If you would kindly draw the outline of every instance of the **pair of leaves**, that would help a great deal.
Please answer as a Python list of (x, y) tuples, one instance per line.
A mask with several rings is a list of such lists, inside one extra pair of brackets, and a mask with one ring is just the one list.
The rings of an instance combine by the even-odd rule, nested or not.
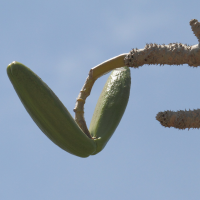
[(49, 87), (32, 71), (29, 68), (18, 62), (12, 62), (7, 68), (7, 73), (12, 84), (16, 92), (27, 111), (37, 125), (46, 136), (57, 145), (64, 150), (74, 155), (81, 157), (87, 157), (96, 154), (102, 150), (114, 132), (122, 117), (128, 102), (131, 82), (130, 71), (128, 67), (125, 67), (114, 70), (109, 77), (106, 83), (98, 101), (94, 113), (89, 130), (93, 139), (90, 139), (79, 127), (63, 104)]

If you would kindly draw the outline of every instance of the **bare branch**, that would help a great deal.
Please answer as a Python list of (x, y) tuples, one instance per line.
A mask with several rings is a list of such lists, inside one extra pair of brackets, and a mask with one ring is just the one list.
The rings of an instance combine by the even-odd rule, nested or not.
[(180, 129), (184, 129), (189, 128), (187, 129), (194, 128), (200, 128), (200, 109), (196, 109), (198, 110), (192, 110), (194, 111), (188, 110), (190, 111), (185, 111), (181, 110), (176, 112), (171, 111), (159, 112), (156, 117), (156, 118), (161, 124), (162, 125), (166, 127), (172, 127)]
[(174, 65), (189, 64), (187, 65), (192, 66), (196, 67), (200, 65), (200, 51), (199, 44), (191, 46), (186, 45), (179, 43), (172, 43), (168, 45), (147, 44), (144, 49), (135, 50), (137, 49), (135, 49), (131, 50), (129, 54), (125, 57), (125, 65), (131, 67), (137, 68), (145, 64), (154, 64), (152, 65), (158, 64), (162, 65), (166, 64), (170, 65)]

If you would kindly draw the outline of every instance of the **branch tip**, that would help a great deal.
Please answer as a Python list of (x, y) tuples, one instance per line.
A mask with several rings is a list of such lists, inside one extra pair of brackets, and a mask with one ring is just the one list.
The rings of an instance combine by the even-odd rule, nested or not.
[(197, 38), (199, 43), (200, 43), (200, 22), (197, 21), (199, 20), (193, 19), (190, 21), (191, 28), (194, 34)]

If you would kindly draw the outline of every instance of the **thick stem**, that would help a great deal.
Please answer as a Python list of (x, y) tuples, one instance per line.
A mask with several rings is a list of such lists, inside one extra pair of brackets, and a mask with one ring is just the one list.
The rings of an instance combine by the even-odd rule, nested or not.
[(190, 111), (185, 111), (181, 110), (176, 112), (171, 111), (159, 112), (156, 117), (156, 118), (161, 124), (162, 125), (166, 127), (172, 127), (180, 129), (184, 129), (189, 128), (187, 129), (194, 128), (200, 128), (200, 109), (196, 109), (198, 110), (192, 110), (194, 111), (188, 110)]

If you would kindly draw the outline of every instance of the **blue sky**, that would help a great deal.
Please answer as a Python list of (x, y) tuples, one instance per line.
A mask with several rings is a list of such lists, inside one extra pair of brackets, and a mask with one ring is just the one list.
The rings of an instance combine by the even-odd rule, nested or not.
[[(186, 65), (180, 66), (163, 66), (145, 65), (137, 69), (131, 69), (132, 81), (130, 99), (125, 113), (119, 126), (103, 151), (96, 155), (85, 159), (74, 156), (62, 150), (49, 140), (34, 123), (24, 108), (14, 90), (6, 74), (6, 68), (8, 64), (15, 60), (25, 64), (45, 81), (62, 101), (72, 115), (74, 116), (73, 110), (77, 96), (84, 83), (89, 71), (93, 67), (106, 60), (123, 53), (127, 53), (133, 48), (144, 48), (146, 43), (168, 44), (174, 42), (180, 42), (194, 45), (198, 42), (189, 25), (189, 21), (194, 18), (200, 21), (199, 8), (200, 2), (196, 0), (185, 1), (177, 0), (161, 1), (155, 0), (151, 1), (105, 0), (98, 1), (38, 0), (33, 1), (17, 0), (1, 0), (0, 5), (0, 23), (1, 27), (0, 36), (0, 70), (1, 110), (0, 121), (1, 125), (0, 154), (1, 163), (0, 168), (0, 199), (5, 200), (15, 199), (42, 200), (68, 199), (73, 200), (86, 199), (99, 200), (103, 199), (172, 200), (199, 200), (200, 194), (200, 149), (199, 144), (200, 136), (199, 129), (181, 130), (162, 127), (155, 118), (156, 114), (160, 111), (168, 110), (195, 109), (199, 108), (199, 100), (200, 96), (199, 87), (199, 78), (200, 68), (191, 68)], [(104, 75), (96, 82), (86, 103), (85, 110), (86, 121), (89, 126), (97, 100), (108, 76)]]

